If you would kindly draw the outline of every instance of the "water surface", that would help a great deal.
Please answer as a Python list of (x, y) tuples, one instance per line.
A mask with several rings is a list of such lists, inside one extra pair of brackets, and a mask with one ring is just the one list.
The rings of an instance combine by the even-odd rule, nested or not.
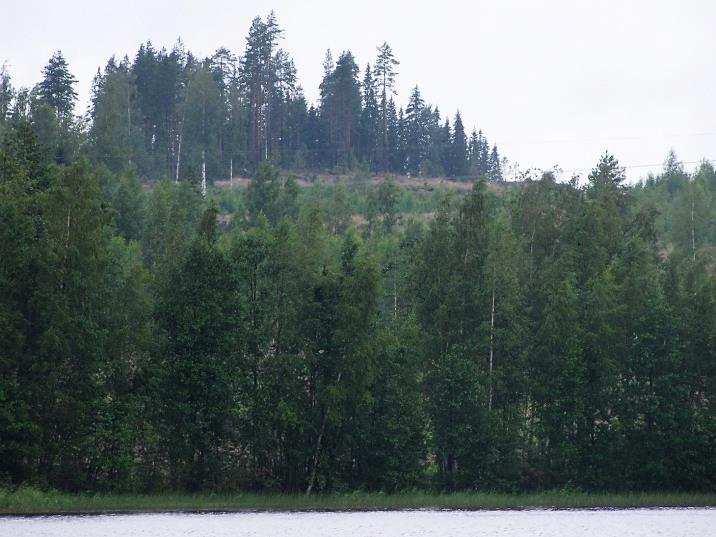
[(651, 537), (655, 536), (684, 537), (703, 537), (716, 535), (716, 509), (638, 509), (634, 510), (581, 510), (561, 511), (539, 510), (515, 511), (412, 511), (331, 513), (325, 512), (291, 513), (170, 514), (22, 517), (0, 518), (0, 536), (15, 537), (185, 537), (274, 537), (297, 536), (324, 537), (392, 537), (396, 536), (437, 537), (473, 537), (488, 536), (511, 537), (535, 536), (544, 537)]

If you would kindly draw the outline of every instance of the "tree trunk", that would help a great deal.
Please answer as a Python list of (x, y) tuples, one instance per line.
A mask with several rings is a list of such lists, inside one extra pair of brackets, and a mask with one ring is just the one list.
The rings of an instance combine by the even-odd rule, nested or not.
[[(312, 462), (312, 468), (306, 493), (307, 496), (311, 494), (314, 486), (321, 447), (327, 421), (328, 413), (328, 409), (324, 408), (321, 426), (317, 439)], [(339, 372), (336, 383), (336, 387), (340, 382), (342, 373)]]
[(69, 250), (70, 231), (71, 219), (71, 212), (69, 207), (68, 207), (66, 223), (66, 232), (65, 249), (67, 253)]
[(128, 131), (128, 138), (127, 142), (129, 146), (129, 152), (128, 163), (131, 168), (132, 162), (132, 149), (131, 136), (132, 130), (131, 125), (132, 127), (131, 106), (131, 98), (130, 93), (131, 92), (127, 91), (127, 101)]
[(695, 263), (696, 258), (695, 239), (695, 224), (694, 220), (695, 204), (695, 200), (693, 184), (691, 186), (691, 231), (692, 253), (692, 258)]
[(394, 318), (397, 319), (398, 302), (397, 299), (397, 276), (394, 275), (393, 288), (394, 286), (393, 293), (393, 300), (394, 314)]
[(202, 149), (202, 178), (201, 189), (202, 195), (205, 199), (207, 192), (206, 168), (205, 154), (205, 150), (203, 149)]
[(177, 183), (179, 182), (180, 164), (181, 153), (182, 141), (181, 129), (180, 127), (178, 138), (178, 145), (176, 162), (175, 169), (175, 182)]
[(490, 338), (489, 365), (489, 388), (488, 409), (492, 410), (493, 390), (493, 368), (494, 346), (494, 331), (495, 309), (495, 291), (494, 280), (493, 282), (491, 308)]
[(533, 228), (530, 239), (529, 249), (530, 267), (530, 283), (532, 280), (534, 269), (533, 248), (536, 231), (536, 223), (534, 223)]

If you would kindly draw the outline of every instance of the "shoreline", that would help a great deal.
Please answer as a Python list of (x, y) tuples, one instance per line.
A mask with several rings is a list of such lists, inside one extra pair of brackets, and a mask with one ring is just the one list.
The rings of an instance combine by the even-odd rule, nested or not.
[(223, 494), (212, 493), (200, 494), (164, 493), (154, 494), (74, 494), (25, 488), (14, 491), (0, 488), (0, 517), (25, 516), (187, 513), (331, 512), (347, 512), (429, 510), (482, 511), (509, 510), (590, 510), (603, 509), (616, 510), (654, 508), (716, 508), (716, 493), (585, 493), (569, 491), (512, 494), (479, 492), (433, 493), (410, 492), (393, 494), (371, 493), (350, 493), (306, 496), (301, 494), (267, 494), (245, 493)]

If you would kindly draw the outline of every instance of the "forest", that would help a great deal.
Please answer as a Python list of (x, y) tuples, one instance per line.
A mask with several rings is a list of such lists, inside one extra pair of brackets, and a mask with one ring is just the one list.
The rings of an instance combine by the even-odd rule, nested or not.
[[(14, 115), (31, 115), (42, 140), (54, 150), (58, 162), (73, 158), (81, 146), (85, 155), (116, 173), (131, 169), (141, 178), (193, 181), (224, 179), (254, 173), (260, 162), (269, 161), (283, 169), (314, 170), (351, 170), (359, 167), (367, 171), (458, 177), (483, 176), (501, 180), (501, 159), (496, 145), (491, 148), (483, 132), (473, 130), (468, 139), (459, 111), (443, 119), (437, 106), (426, 104), (417, 85), (404, 109), (394, 101), (399, 62), (387, 42), (378, 47), (375, 60), (365, 66), (362, 76), (352, 52), (344, 51), (334, 60), (329, 49), (324, 60), (319, 105), (309, 105), (298, 82), (294, 64), (287, 52), (279, 47), (281, 31), (273, 13), (264, 20), (257, 18), (251, 24), (244, 51), (238, 56), (222, 46), (211, 57), (200, 59), (185, 50), (181, 40), (170, 50), (155, 50), (151, 42), (142, 43), (133, 60), (111, 58), (93, 79), (91, 101), (80, 123), (69, 124), (76, 94), (66, 60), (58, 50), (46, 66), (44, 80), (34, 88), (15, 91)], [(7, 114), (13, 94), (7, 69), (0, 87), (0, 113)]]
[(281, 30), (274, 16), (254, 19), (240, 55), (223, 48), (201, 60), (178, 45), (169, 52), (144, 42), (133, 59), (110, 59), (95, 78), (88, 112), (77, 114), (76, 80), (60, 51), (52, 56), (34, 88), (14, 88), (9, 70), (0, 71), (0, 485), (103, 492), (216, 491), (305, 492), (440, 490), (714, 491), (716, 433), (713, 400), (716, 358), (716, 170), (706, 159), (690, 174), (671, 151), (661, 172), (631, 184), (615, 155), (601, 154), (589, 175), (562, 182), (550, 170), (504, 181), (501, 155), (480, 130), (467, 137), (460, 113), (445, 118), (414, 89), (405, 109), (394, 101), (399, 62), (386, 42), (361, 72), (350, 51), (325, 59), (319, 104), (306, 102), (289, 54), (279, 47)]

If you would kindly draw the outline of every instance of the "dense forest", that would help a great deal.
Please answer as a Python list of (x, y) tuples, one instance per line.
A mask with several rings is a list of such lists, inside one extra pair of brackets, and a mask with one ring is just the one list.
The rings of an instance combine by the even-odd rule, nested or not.
[[(326, 60), (319, 104), (313, 107), (303, 98), (290, 57), (278, 45), (280, 30), (273, 16), (254, 19), (240, 60), (224, 49), (201, 61), (177, 47), (169, 52), (143, 44), (134, 60), (110, 61), (96, 77), (88, 115), (75, 116), (75, 81), (61, 53), (53, 55), (34, 89), (13, 89), (9, 72), (0, 73), (0, 484), (29, 484), (74, 491), (242, 490), (319, 492), (357, 490), (522, 490), (568, 488), (591, 490), (713, 490), (716, 431), (713, 409), (716, 332), (716, 170), (707, 160), (689, 175), (671, 151), (662, 172), (630, 186), (616, 157), (605, 152), (587, 177), (559, 183), (550, 172), (502, 182), (499, 154), (479, 131), (467, 139), (459, 113), (451, 123), (414, 90), (404, 111), (393, 100), (398, 63), (386, 43), (362, 76), (350, 51)], [(451, 188), (396, 180), (390, 175), (457, 177)], [(242, 175), (252, 180), (219, 184), (217, 180)]]
[[(268, 160), (284, 169), (311, 170), (365, 169), (369, 171), (457, 177), (484, 176), (501, 180), (501, 160), (496, 145), (491, 147), (482, 131), (473, 131), (468, 139), (459, 111), (450, 119), (441, 117), (438, 107), (426, 104), (417, 85), (404, 109), (394, 101), (399, 62), (387, 42), (379, 47), (373, 64), (368, 63), (361, 73), (352, 52), (344, 50), (334, 62), (330, 49), (326, 54), (318, 105), (309, 105), (298, 82), (295, 65), (286, 51), (278, 47), (282, 32), (272, 14), (264, 20), (258, 17), (252, 22), (241, 57), (221, 47), (211, 57), (200, 59), (185, 50), (180, 40), (171, 51), (155, 49), (150, 41), (141, 45), (133, 60), (111, 58), (94, 78), (90, 106), (77, 129), (84, 131), (84, 138), (61, 136), (73, 126), (68, 124), (76, 95), (66, 59), (57, 51), (45, 69), (43, 81), (31, 90), (18, 90), (12, 115), (32, 118), (42, 143), (52, 148), (58, 161), (71, 160), (81, 145), (85, 154), (114, 172), (132, 169), (140, 178), (209, 181), (254, 173), (260, 162)], [(0, 112), (7, 114), (12, 94), (8, 72), (0, 89)]]

